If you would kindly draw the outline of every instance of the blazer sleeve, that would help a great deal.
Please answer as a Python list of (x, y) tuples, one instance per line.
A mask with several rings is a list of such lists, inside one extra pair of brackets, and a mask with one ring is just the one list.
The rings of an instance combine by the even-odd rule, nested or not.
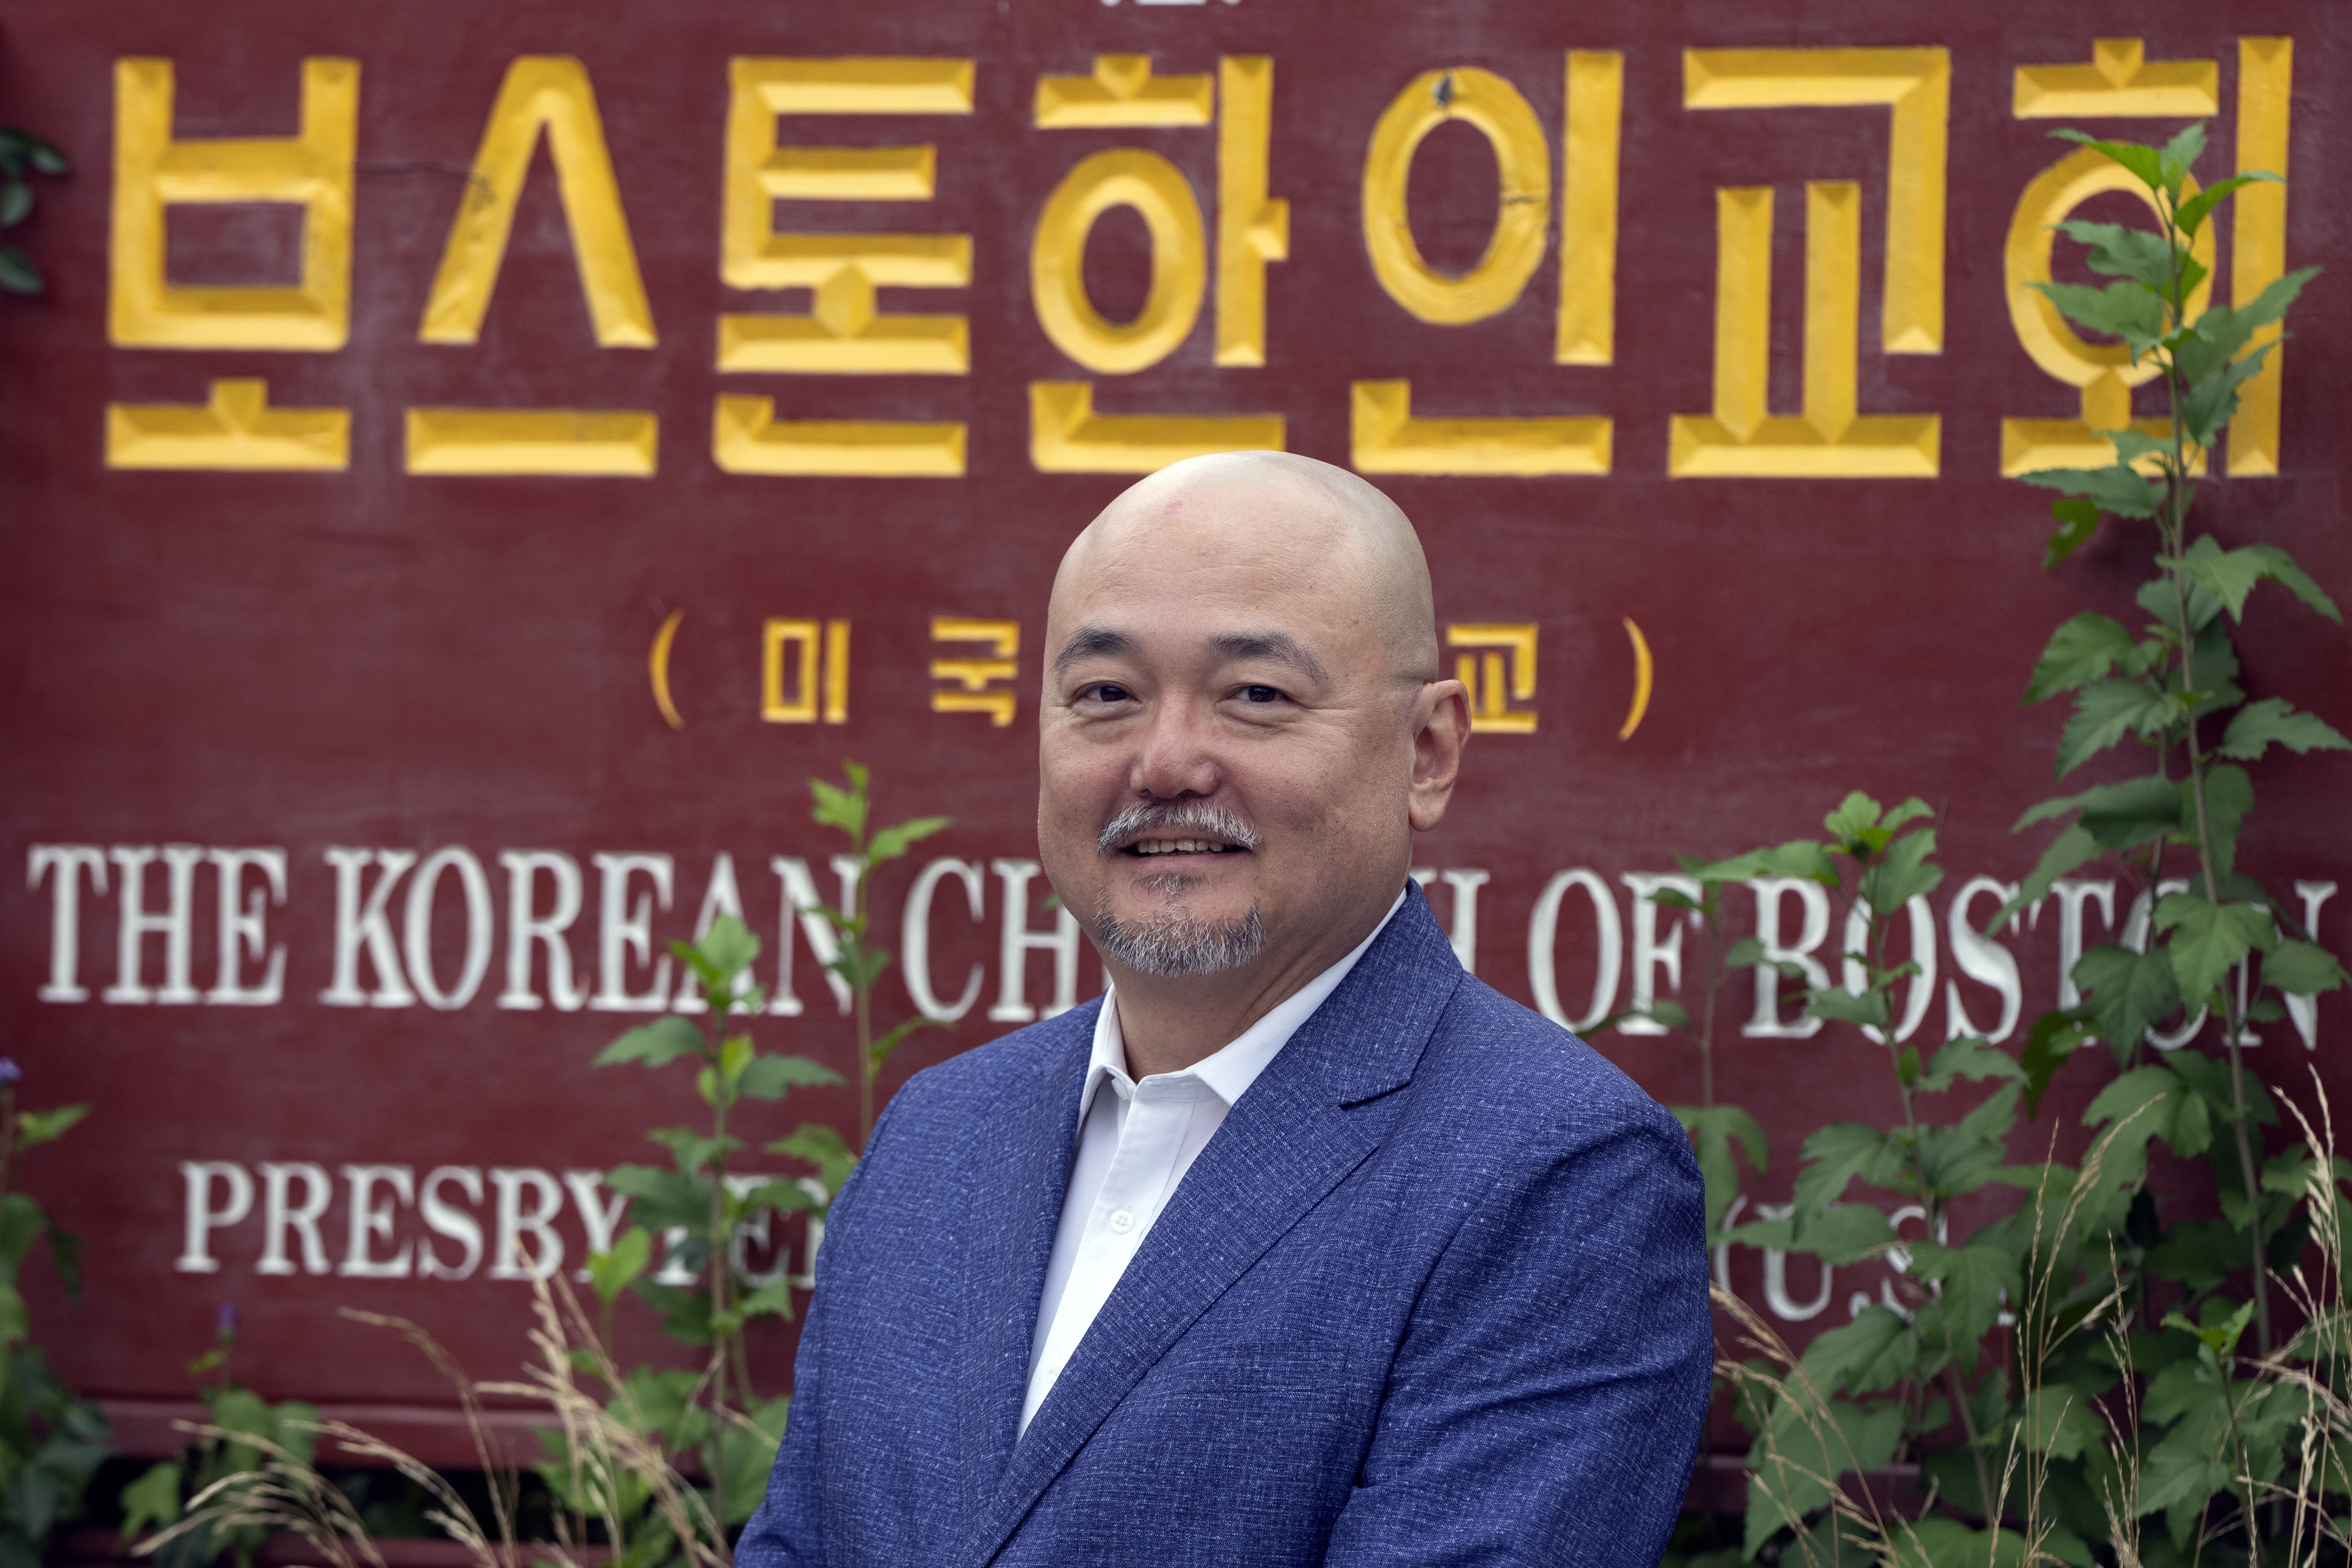
[(885, 1107), (862, 1158), (831, 1206), (824, 1237), (811, 1268), (816, 1281), (795, 1354), (793, 1394), (784, 1433), (763, 1500), (740, 1535), (734, 1552), (735, 1568), (820, 1568), (827, 1560), (824, 1531), (822, 1457), (824, 1440), (822, 1384), (828, 1323), (827, 1262), (836, 1260), (844, 1236), (852, 1232), (856, 1200), (867, 1165), (879, 1148), (891, 1107)]
[(1446, 1247), (1411, 1317), (1364, 1463), (1328, 1541), (1329, 1568), (1500, 1568), (1504, 1564), (1652, 1567), (1666, 1545), (1686, 1490), (1709, 1399), (1713, 1350), (1702, 1184), (1685, 1137), (1669, 1116), (1645, 1102), (1609, 1128), (1565, 1131), (1496, 1181)]

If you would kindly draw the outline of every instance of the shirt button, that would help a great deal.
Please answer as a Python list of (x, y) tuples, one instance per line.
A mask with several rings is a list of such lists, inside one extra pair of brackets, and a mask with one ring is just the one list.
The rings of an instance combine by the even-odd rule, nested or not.
[(1130, 1231), (1135, 1224), (1134, 1215), (1125, 1208), (1115, 1211), (1108, 1218), (1108, 1225), (1115, 1233), (1124, 1235)]

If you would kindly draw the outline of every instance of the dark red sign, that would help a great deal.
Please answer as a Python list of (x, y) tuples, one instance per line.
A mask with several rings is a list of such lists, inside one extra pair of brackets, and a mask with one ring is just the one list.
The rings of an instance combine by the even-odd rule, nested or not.
[[(2061, 956), (2146, 922), (2126, 887), (2076, 879), (1991, 943), (1972, 936), (2041, 847), (2008, 826), (2046, 788), (2060, 713), (2018, 703), (2048, 629), (2083, 606), (2126, 614), (2148, 544), (2119, 530), (2045, 576), (2045, 499), (2011, 475), (2103, 458), (2141, 373), (2038, 305), (2059, 217), (2131, 208), (2053, 126), (2155, 139), (2210, 121), (2203, 177), (2259, 165), (2290, 183), (2241, 198), (2217, 235), (2214, 300), (2348, 250), (2341, 104), (2352, 22), (2311, 5), (1412, 5), (1101, 0), (830, 8), (92, 4), (18, 9), (0, 38), (0, 119), (42, 131), (78, 161), (19, 230), (50, 292), (0, 308), (0, 612), (6, 663), (5, 840), (26, 873), (0, 912), (0, 1004), (27, 1105), (90, 1101), (90, 1121), (19, 1173), (90, 1246), (82, 1302), (35, 1280), (34, 1321), (67, 1378), (128, 1414), (182, 1398), (221, 1302), (243, 1313), (240, 1372), (268, 1393), (364, 1406), (444, 1401), (431, 1370), (335, 1307), (414, 1317), (488, 1376), (521, 1358), (531, 1268), (573, 1269), (620, 1218), (598, 1172), (658, 1155), (641, 1131), (698, 1113), (687, 1082), (588, 1067), (602, 1045), (684, 989), (666, 944), (735, 910), (764, 939), (762, 1043), (850, 1068), (850, 1037), (807, 904), (839, 896), (838, 844), (807, 820), (807, 777), (871, 763), (883, 816), (956, 819), (877, 879), (877, 928), (901, 951), (882, 1004), (950, 1020), (898, 1054), (882, 1084), (1096, 992), (1101, 972), (1035, 871), (1034, 730), (1045, 588), (1066, 542), (1136, 474), (1192, 451), (1276, 445), (1365, 471), (1417, 520), (1479, 725), (1452, 817), (1422, 848), (1433, 903), (1478, 974), (1571, 1026), (1696, 983), (1689, 928), (1651, 900), (1676, 862), (1801, 835), (1850, 788), (1937, 806), (1948, 878), (1915, 912), (1906, 1035), (2018, 1034), (2061, 996)], [(2352, 295), (2333, 271), (2307, 292), (2201, 503), (2225, 539), (2281, 543), (2342, 599), (2352, 584), (2343, 501)], [(1717, 1084), (1773, 1135), (1756, 1204), (1785, 1193), (1811, 1127), (1896, 1113), (1882, 1047), (1755, 994), (1741, 976)], [(2269, 765), (2247, 858), (2348, 953), (2342, 764), (2317, 756)], [(2345, 633), (2280, 615), (2246, 634), (2244, 682), (2352, 723)], [(1729, 1280), (1799, 1336), (1878, 1296), (1886, 1271), (1741, 1254)], [(1840, 951), (1829, 904), (1793, 887), (1734, 896), (1734, 922), (1813, 963)], [(2340, 1091), (2341, 996), (2261, 1027), (2260, 1066), (2280, 1082), (2314, 1062)], [(1678, 1039), (1607, 1033), (1595, 1043), (1664, 1101), (1696, 1099), (1696, 1059)], [(2069, 1148), (2101, 1066), (2084, 1054), (2018, 1146)], [(798, 1094), (754, 1135), (855, 1116), (847, 1090)], [(808, 1238), (780, 1224), (752, 1266), (798, 1275)], [(789, 1327), (755, 1346), (765, 1384), (788, 1378)], [(625, 1322), (625, 1356), (662, 1353), (644, 1315)]]

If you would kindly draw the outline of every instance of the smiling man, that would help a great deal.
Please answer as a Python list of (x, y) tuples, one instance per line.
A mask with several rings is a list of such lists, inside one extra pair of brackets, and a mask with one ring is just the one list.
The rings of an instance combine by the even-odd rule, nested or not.
[(1175, 464), (1127, 490), (1071, 544), (1051, 594), (1041, 727), (1040, 850), (1045, 871), (1103, 957), (1108, 995), (920, 1074), (895, 1097), (832, 1215), (796, 1367), (794, 1405), (767, 1498), (738, 1549), (742, 1565), (1653, 1564), (1677, 1515), (1707, 1405), (1711, 1352), (1700, 1180), (1676, 1122), (1581, 1042), (1465, 974), (1409, 874), (1412, 837), (1444, 816), (1470, 727), (1464, 687), (1442, 677), (1428, 571), (1410, 522), (1381, 492), (1348, 471), (1285, 454), (1231, 454)]

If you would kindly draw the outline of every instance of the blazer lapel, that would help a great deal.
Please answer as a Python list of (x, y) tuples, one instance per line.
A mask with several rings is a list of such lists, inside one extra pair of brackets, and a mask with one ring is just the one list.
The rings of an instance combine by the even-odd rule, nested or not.
[(1062, 1016), (1068, 1035), (1034, 1078), (1013, 1086), (991, 1110), (994, 1125), (980, 1130), (963, 1219), (963, 1342), (967, 1349), (958, 1372), (957, 1409), (962, 1517), (967, 1523), (984, 1509), (997, 1489), (1019, 1431), (1037, 1312), (1074, 1152), (1079, 1095), (1090, 1053), (1097, 1003)]
[[(1374, 1150), (1377, 1139), (1347, 1109), (1404, 1085), (1462, 972), (1418, 888), (1410, 888), (1406, 903), (1344, 983), (1280, 1052), (1238, 1103), (1185, 1176), (1017, 1446), (992, 1502), (966, 1513), (963, 1561), (976, 1566), (992, 1558), (1042, 1493), (1118, 1405), (1206, 1310)], [(1037, 1289), (1031, 1289), (1028, 1321), (1034, 1322)], [(1042, 1289), (1043, 1254), (1034, 1273)]]

